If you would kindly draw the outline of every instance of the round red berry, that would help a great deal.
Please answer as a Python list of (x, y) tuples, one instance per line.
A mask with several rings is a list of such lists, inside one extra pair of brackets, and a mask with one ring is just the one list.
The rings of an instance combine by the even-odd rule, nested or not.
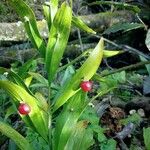
[(20, 103), (19, 107), (18, 108), (19, 113), (22, 115), (26, 115), (30, 113), (31, 109), (29, 105), (25, 103)]
[(91, 91), (92, 87), (92, 82), (90, 81), (82, 81), (80, 85), (81, 89), (85, 92)]

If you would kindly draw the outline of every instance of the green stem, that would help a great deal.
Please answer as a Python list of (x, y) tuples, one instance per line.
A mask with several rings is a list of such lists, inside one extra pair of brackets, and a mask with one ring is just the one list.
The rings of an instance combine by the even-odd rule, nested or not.
[(69, 66), (72, 65), (83, 57), (84, 57), (92, 50), (90, 49), (89, 49), (85, 51), (80, 55), (73, 60), (69, 63), (59, 68), (58, 71), (59, 72), (63, 70)]
[(52, 86), (49, 86), (48, 93), (48, 108), (49, 106), (48, 111), (48, 129), (49, 135), (48, 133), (49, 137), (48, 136), (49, 140), (49, 149), (52, 150), (52, 131), (51, 122), (52, 118), (51, 107), (50, 99), (51, 93), (51, 88), (50, 87)]

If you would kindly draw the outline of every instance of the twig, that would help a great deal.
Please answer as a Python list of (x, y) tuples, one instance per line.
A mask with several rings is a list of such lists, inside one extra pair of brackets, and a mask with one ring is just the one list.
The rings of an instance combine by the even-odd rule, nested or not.
[(139, 55), (142, 56), (147, 59), (150, 60), (150, 56), (149, 56), (138, 50), (127, 45), (119, 45), (115, 43), (114, 42), (109, 40), (109, 39), (104, 38), (105, 41), (113, 45), (118, 48), (128, 52), (130, 51), (131, 52)]
[(127, 66), (114, 70), (107, 73), (96, 74), (94, 75), (94, 79), (99, 80), (99, 78), (113, 74), (123, 71), (131, 69), (137, 68), (144, 65), (149, 64), (150, 64), (150, 61), (145, 61), (141, 62)]
[(148, 27), (143, 21), (137, 13), (136, 15), (138, 19), (143, 25), (146, 31), (147, 29), (148, 31)]
[[(127, 45), (121, 45), (117, 44), (114, 42), (108, 39), (104, 38), (105, 41), (113, 45), (118, 48), (123, 50), (129, 52), (129, 51), (135, 54), (137, 54), (144, 57), (145, 58), (149, 60), (150, 60), (150, 56), (145, 54), (139, 50), (138, 50)], [(98, 38), (101, 38), (101, 36), (97, 35), (92, 35)]]

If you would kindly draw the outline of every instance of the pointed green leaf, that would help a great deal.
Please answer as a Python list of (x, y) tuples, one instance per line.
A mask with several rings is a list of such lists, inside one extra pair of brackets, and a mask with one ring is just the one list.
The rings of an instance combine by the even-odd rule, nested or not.
[(24, 81), (24, 82), (27, 87), (29, 87), (32, 81), (33, 78), (34, 77), (31, 76), (27, 77)]
[(31, 91), (30, 91), (26, 85), (21, 77), (12, 70), (1, 67), (0, 68), (0, 74), (4, 74), (5, 75), (6, 74), (7, 79), (11, 80), (12, 81), (18, 85), (20, 85), (22, 87), (32, 95)]
[(48, 86), (48, 80), (44, 78), (41, 74), (32, 72), (29, 72), (30, 75), (39, 82), (46, 86), (47, 88)]
[(89, 33), (96, 34), (96, 32), (85, 24), (82, 20), (78, 17), (73, 16), (72, 19), (72, 21), (73, 25), (80, 29)]
[(110, 57), (123, 53), (125, 51), (117, 50), (112, 50), (114, 51), (110, 50), (104, 50), (104, 55), (103, 53), (104, 56), (102, 57), (106, 58)]
[(48, 105), (46, 100), (41, 93), (37, 92), (36, 94), (35, 92), (35, 96), (39, 102), (42, 109), (46, 111), (48, 111)]
[(52, 23), (58, 9), (58, 0), (50, 0), (50, 2), (45, 2), (45, 4), (43, 6), (44, 14), (47, 21), (48, 26), (49, 30), (50, 31)]
[(40, 108), (38, 107), (40, 106), (37, 99), (31, 95), (24, 89), (22, 87), (15, 84), (9, 81), (1, 81), (0, 79), (0, 88), (3, 88), (12, 98), (17, 108), (20, 102), (24, 102), (28, 104), (31, 108), (31, 112), (27, 115), (20, 115), (27, 125), (29, 125), (31, 128), (36, 129), (37, 132), (46, 140), (47, 140), (48, 129), (47, 128), (47, 117), (44, 111)]
[(8, 137), (12, 139), (21, 150), (33, 150), (32, 146), (29, 144), (29, 143), (24, 137), (11, 127), (5, 123), (1, 121), (0, 122), (0, 132), (1, 132)]
[(48, 44), (46, 54), (46, 66), (48, 74), (49, 84), (52, 81), (58, 68), (62, 57), (67, 44), (70, 32), (71, 22), (72, 17), (72, 13), (71, 9), (68, 5), (68, 4), (64, 2), (61, 7), (58, 11), (54, 19), (50, 32), (50, 37), (48, 41)]
[(76, 149), (82, 150), (86, 150), (91, 146), (94, 144), (93, 136), (93, 132), (89, 129), (86, 129), (88, 124), (89, 123), (85, 120), (78, 122), (73, 133), (72, 134), (69, 140), (68, 141), (67, 146), (66, 144), (65, 150), (78, 150)]
[(51, 20), (50, 9), (50, 4), (45, 3), (43, 6), (44, 15), (47, 22), (48, 28), (50, 32), (51, 24), (52, 24)]
[(11, 106), (7, 108), (4, 120), (8, 120), (6, 119), (11, 115), (16, 113), (16, 110), (14, 106), (12, 104)]
[(50, 4), (51, 8), (50, 6), (51, 11), (50, 9), (51, 13), (51, 20), (53, 23), (53, 20), (56, 14), (58, 7), (58, 0), (50, 0)]
[(91, 53), (87, 60), (85, 62), (77, 71), (69, 81), (63, 86), (55, 97), (54, 100), (55, 103), (53, 107), (53, 111), (55, 111), (60, 107), (72, 96), (79, 90), (79, 86), (81, 81), (84, 80), (90, 80), (92, 77), (96, 72), (101, 62), (103, 56), (103, 52), (104, 44), (103, 38), (101, 38), (101, 39), (95, 48)]
[(29, 60), (22, 65), (22, 66), (18, 68), (17, 74), (23, 79), (26, 77), (27, 77), (28, 72), (32, 65), (36, 63), (36, 60), (35, 59), (31, 59)]
[(20, 17), (25, 26), (26, 31), (30, 39), (33, 44), (40, 52), (43, 57), (45, 57), (45, 53), (46, 49), (45, 43), (40, 34), (38, 30), (37, 24), (36, 21), (35, 16), (31, 8), (22, 0), (9, 0), (9, 3), (13, 6), (17, 13)]
[(87, 102), (85, 100), (85, 93), (82, 93), (82, 91), (80, 91), (74, 95), (70, 100), (68, 104), (66, 104), (63, 110), (59, 116), (58, 117), (56, 123), (56, 127), (54, 133), (54, 140), (55, 138), (54, 144), (54, 148), (55, 150), (64, 149), (66, 144), (72, 133), (81, 114), (87, 105)]

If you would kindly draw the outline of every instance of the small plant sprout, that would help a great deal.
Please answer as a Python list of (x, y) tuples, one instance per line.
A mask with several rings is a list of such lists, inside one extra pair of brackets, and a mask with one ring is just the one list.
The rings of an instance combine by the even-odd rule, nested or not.
[(85, 92), (88, 92), (92, 90), (92, 81), (82, 81), (80, 85), (81, 89)]
[(19, 107), (18, 108), (18, 112), (22, 115), (28, 115), (30, 113), (31, 109), (29, 105), (25, 103), (20, 103)]

